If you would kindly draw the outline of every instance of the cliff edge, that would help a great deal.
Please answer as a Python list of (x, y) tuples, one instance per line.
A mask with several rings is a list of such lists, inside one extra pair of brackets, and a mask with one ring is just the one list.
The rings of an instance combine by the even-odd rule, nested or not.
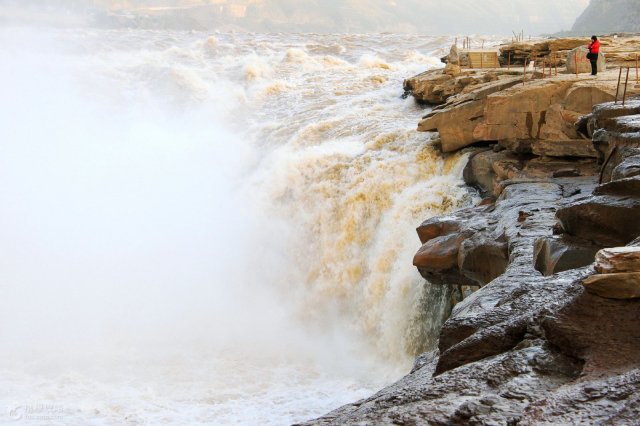
[(618, 72), (610, 71), (594, 79), (561, 72), (546, 78), (534, 72), (524, 84), (521, 76), (494, 70), (477, 72), (457, 88), (420, 122), (419, 130), (437, 132), (443, 151), (472, 150), (464, 181), (486, 196), (480, 204), (425, 221), (417, 230), (422, 246), (413, 259), (418, 270), (431, 284), (454, 287), (462, 297), (441, 329), (437, 348), (420, 356), (410, 374), (369, 398), (344, 406), (308, 424), (320, 425), (371, 424), (510, 424), (634, 424), (640, 415), (640, 157), (640, 98), (633, 98), (638, 89), (633, 83), (625, 105), (615, 101)]

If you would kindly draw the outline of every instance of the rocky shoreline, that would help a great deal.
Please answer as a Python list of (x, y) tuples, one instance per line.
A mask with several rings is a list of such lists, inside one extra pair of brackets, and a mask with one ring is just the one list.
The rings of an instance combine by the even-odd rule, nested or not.
[(479, 205), (427, 220), (417, 230), (422, 245), (413, 263), (432, 285), (448, 286), (459, 297), (440, 333), (438, 347), (419, 356), (412, 371), (401, 380), (366, 399), (345, 406), (307, 424), (321, 425), (370, 424), (634, 424), (640, 416), (640, 215), (640, 99), (634, 98), (640, 91), (632, 82), (626, 104), (614, 103), (618, 70), (603, 71), (596, 79), (562, 70), (552, 77), (531, 73), (526, 83), (516, 70), (461, 70), (461, 59), (453, 49), (445, 70), (429, 71), (404, 82), (418, 101), (440, 104), (421, 120), (417, 130), (432, 132), (443, 152), (467, 150), (473, 151), (464, 174), (465, 182), (485, 195)]

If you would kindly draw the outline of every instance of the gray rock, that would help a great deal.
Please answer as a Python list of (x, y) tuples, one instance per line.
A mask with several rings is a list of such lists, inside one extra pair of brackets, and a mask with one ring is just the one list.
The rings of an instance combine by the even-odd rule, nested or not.
[(560, 236), (552, 236), (542, 237), (536, 240), (534, 244), (534, 268), (546, 276), (552, 275), (556, 273), (589, 265), (594, 262), (595, 254), (603, 247), (595, 245), (588, 241), (574, 238), (566, 235)]

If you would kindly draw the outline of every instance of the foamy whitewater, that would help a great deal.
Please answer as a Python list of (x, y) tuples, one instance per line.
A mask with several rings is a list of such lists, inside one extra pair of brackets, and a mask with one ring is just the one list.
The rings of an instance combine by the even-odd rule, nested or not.
[(464, 156), (439, 159), (425, 134), (415, 133), (416, 122), (425, 111), (410, 99), (400, 99), (403, 79), (437, 65), (451, 38), (388, 35), (355, 36), (214, 34), (131, 30), (35, 30), (0, 28), (0, 349), (0, 424), (268, 424), (281, 425), (306, 420), (368, 395), (408, 372), (414, 355), (432, 343), (427, 312), (440, 310), (437, 291), (430, 297), (410, 260), (419, 245), (414, 229), (424, 219), (469, 202), (469, 193), (460, 185)]

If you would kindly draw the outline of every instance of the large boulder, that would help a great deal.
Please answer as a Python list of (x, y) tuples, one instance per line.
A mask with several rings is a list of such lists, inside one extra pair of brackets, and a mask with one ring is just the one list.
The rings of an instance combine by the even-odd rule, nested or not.
[(446, 101), (448, 96), (443, 93), (443, 88), (448, 86), (455, 87), (455, 83), (453, 80), (453, 76), (442, 73), (442, 70), (431, 70), (408, 79), (404, 83), (404, 88), (405, 92), (410, 93), (419, 103), (440, 104)]
[[(568, 73), (576, 73), (576, 66), (579, 73), (591, 73), (591, 67), (590, 60), (586, 57), (588, 50), (586, 46), (580, 46), (568, 52), (566, 65)], [(597, 66), (598, 72), (606, 70), (606, 55), (600, 51), (597, 62)]]
[[(454, 151), (478, 142), (495, 141), (506, 147), (517, 147), (515, 152), (522, 153), (526, 152), (530, 142), (524, 144), (520, 141), (544, 140), (555, 141), (575, 141), (581, 138), (575, 125), (581, 116), (590, 111), (595, 103), (614, 99), (615, 87), (608, 80), (594, 84), (569, 78), (535, 80), (522, 85), (521, 77), (501, 78), (494, 82), (465, 88), (462, 94), (451, 99), (425, 116), (418, 125), (418, 131), (439, 131), (442, 150), (446, 152)], [(582, 150), (577, 154), (592, 157), (599, 155), (592, 148), (586, 151)], [(585, 120), (583, 133), (587, 133)], [(571, 157), (576, 153), (568, 153)]]

